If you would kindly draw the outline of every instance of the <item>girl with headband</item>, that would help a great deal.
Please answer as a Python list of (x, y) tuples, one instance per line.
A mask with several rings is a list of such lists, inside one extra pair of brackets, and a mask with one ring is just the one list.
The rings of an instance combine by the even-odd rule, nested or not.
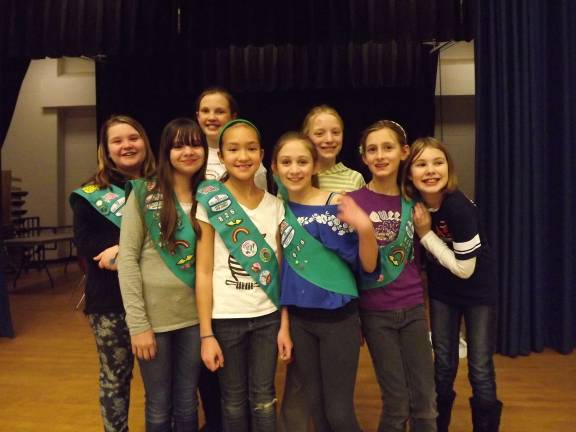
[(284, 215), (282, 201), (255, 185), (255, 176), (263, 157), (260, 133), (254, 125), (247, 120), (237, 119), (225, 124), (219, 135), (219, 156), (227, 171), (227, 176), (223, 183), (208, 179), (200, 185), (197, 195), (198, 205), (197, 218), (200, 222), (202, 234), (198, 244), (197, 275), (197, 301), (199, 309), (202, 359), (209, 370), (218, 371), (222, 397), (224, 430), (239, 432), (247, 431), (272, 432), (276, 430), (276, 395), (274, 383), (278, 353), (286, 362), (290, 359), (292, 346), (289, 333), (287, 311), (279, 311), (279, 227)]
[(380, 250), (379, 277), (377, 281), (365, 282), (361, 286), (360, 311), (363, 333), (366, 339), (380, 388), (383, 404), (378, 430), (394, 432), (405, 431), (408, 423), (413, 432), (431, 432), (436, 430), (436, 414), (432, 351), (429, 338), (429, 332), (424, 304), (424, 292), (419, 270), (414, 259), (412, 208), (414, 204), (401, 195), (398, 177), (403, 163), (409, 154), (405, 130), (397, 123), (389, 120), (380, 120), (364, 130), (360, 143), (360, 152), (373, 177), (364, 188), (349, 194), (368, 215), (373, 224)]

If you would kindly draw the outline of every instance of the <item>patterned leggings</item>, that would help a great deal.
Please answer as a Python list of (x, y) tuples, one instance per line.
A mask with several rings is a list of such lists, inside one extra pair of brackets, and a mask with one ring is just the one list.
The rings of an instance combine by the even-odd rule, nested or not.
[(88, 317), (94, 333), (100, 361), (100, 369), (99, 380), (100, 390), (99, 399), (105, 432), (121, 432), (128, 431), (128, 415), (130, 396), (130, 385), (134, 360), (131, 349), (131, 342), (129, 332), (125, 320), (125, 313), (106, 313), (102, 314), (89, 314)]

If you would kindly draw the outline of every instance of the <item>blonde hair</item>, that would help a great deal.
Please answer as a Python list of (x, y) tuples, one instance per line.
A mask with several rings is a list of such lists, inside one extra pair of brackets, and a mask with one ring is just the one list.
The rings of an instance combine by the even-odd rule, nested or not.
[(304, 119), (302, 126), (302, 133), (307, 136), (309, 136), (311, 131), (311, 125), (314, 119), (320, 114), (329, 114), (335, 117), (339, 123), (343, 132), (344, 130), (344, 123), (341, 117), (337, 111), (332, 107), (328, 105), (325, 104), (313, 107), (307, 114)]
[(140, 169), (140, 176), (146, 178), (153, 177), (156, 168), (154, 157), (147, 134), (142, 125), (137, 121), (131, 117), (124, 115), (113, 115), (103, 123), (100, 129), (97, 157), (98, 165), (96, 174), (86, 183), (93, 183), (104, 188), (110, 185), (112, 176), (116, 174), (122, 177), (128, 177), (128, 175), (116, 166), (110, 157), (108, 147), (108, 134), (109, 128), (117, 124), (127, 124), (136, 130), (144, 142), (146, 151), (145, 158)]
[(444, 192), (452, 193), (457, 189), (458, 183), (453, 160), (442, 142), (433, 137), (424, 137), (415, 140), (412, 144), (410, 150), (410, 154), (406, 161), (403, 171), (402, 178), (402, 193), (407, 197), (413, 199), (420, 199), (420, 194), (414, 185), (410, 177), (410, 169), (415, 160), (420, 156), (425, 149), (430, 148), (440, 150), (444, 155), (447, 161), (448, 169), (448, 180)]

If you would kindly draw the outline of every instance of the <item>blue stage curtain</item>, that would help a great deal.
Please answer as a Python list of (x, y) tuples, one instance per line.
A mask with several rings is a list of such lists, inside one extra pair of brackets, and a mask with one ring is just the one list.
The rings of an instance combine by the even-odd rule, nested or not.
[(563, 353), (571, 352), (576, 344), (576, 281), (574, 216), (576, 212), (576, 201), (573, 193), (576, 131), (576, 2), (569, 0), (560, 1), (486, 0), (477, 2), (476, 41), (476, 86), (477, 108), (476, 177), (477, 201), (484, 217), (495, 254), (500, 296), (498, 351), (509, 356), (524, 355), (550, 347)]

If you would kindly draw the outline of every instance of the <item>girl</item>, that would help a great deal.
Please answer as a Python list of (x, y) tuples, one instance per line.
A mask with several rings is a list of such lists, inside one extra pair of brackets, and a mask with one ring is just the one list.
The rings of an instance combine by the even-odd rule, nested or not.
[[(218, 156), (218, 137), (223, 126), (229, 121), (237, 118), (239, 111), (237, 102), (233, 96), (226, 90), (220, 87), (210, 87), (203, 91), (198, 98), (196, 102), (196, 113), (198, 122), (207, 138), (209, 149), (206, 177), (208, 179), (220, 180), (226, 172), (224, 164), (220, 160)], [(267, 184), (266, 169), (261, 163), (255, 175), (255, 182), (258, 187), (267, 191)]]
[(121, 296), (115, 262), (118, 251), (122, 210), (125, 201), (124, 186), (129, 179), (152, 175), (155, 168), (153, 156), (147, 136), (142, 126), (135, 120), (127, 116), (115, 115), (104, 122), (100, 130), (97, 154), (99, 170), (82, 188), (75, 190), (70, 197), (70, 203), (74, 213), (74, 240), (79, 256), (86, 262), (87, 276), (85, 291), (85, 310), (94, 334), (100, 361), (100, 407), (105, 430), (109, 432), (128, 431), (128, 415), (133, 359)]
[(263, 157), (259, 131), (248, 120), (236, 119), (223, 126), (219, 139), (219, 156), (229, 175), (225, 182), (207, 181), (200, 186), (197, 196), (199, 204), (197, 214), (202, 229), (197, 262), (197, 301), (199, 306), (202, 358), (206, 366), (213, 371), (218, 370), (222, 396), (224, 430), (233, 432), (254, 431), (274, 431), (276, 426), (276, 400), (274, 383), (277, 353), (285, 360), (290, 360), (291, 346), (286, 311), (279, 312), (278, 243), (279, 226), (284, 214), (282, 201), (256, 186), (254, 179)]
[(205, 172), (207, 146), (199, 126), (191, 119), (179, 118), (168, 123), (162, 131), (159, 152), (158, 179), (138, 180), (129, 183), (133, 191), (127, 202), (122, 223), (119, 262), (119, 278), (133, 350), (138, 359), (144, 384), (146, 401), (145, 410), (147, 432), (166, 431), (196, 431), (198, 426), (196, 393), (200, 363), (200, 342), (194, 290), (194, 258), (198, 226), (195, 220), (195, 191)]
[(404, 130), (398, 123), (383, 119), (371, 125), (363, 132), (360, 143), (360, 151), (364, 162), (373, 176), (367, 186), (349, 195), (368, 213), (373, 224), (380, 249), (380, 275), (376, 283), (363, 283), (360, 299), (360, 313), (363, 331), (371, 356), (380, 388), (384, 405), (379, 424), (379, 431), (405, 431), (408, 422), (412, 432), (436, 431), (435, 394), (433, 376), (433, 360), (425, 311), (423, 289), (418, 267), (412, 258), (413, 242), (412, 203), (401, 197), (398, 176), (403, 161), (408, 157), (409, 151)]
[(336, 159), (342, 148), (343, 140), (343, 120), (335, 109), (327, 105), (321, 105), (312, 108), (305, 117), (302, 127), (302, 133), (308, 137), (316, 147), (318, 154), (318, 186), (320, 189), (338, 192), (346, 192), (356, 190), (365, 185), (362, 174), (347, 167), (342, 163), (336, 163)]
[(495, 342), (496, 296), (490, 250), (484, 233), (481, 229), (477, 207), (457, 187), (457, 180), (452, 160), (442, 143), (433, 138), (421, 138), (413, 143), (404, 175), (404, 189), (407, 195), (420, 201), (414, 209), (414, 223), (421, 242), (430, 255), (428, 270), (432, 339), (435, 355), (435, 374), (438, 409), (438, 431), (448, 431), (455, 394), (453, 388), (458, 366), (458, 335), (461, 321), (464, 317), (467, 333), (469, 377), (474, 395), (470, 400), (474, 431), (498, 431), (502, 404), (497, 398), (494, 366), (492, 357)]
[[(341, 197), (313, 186), (313, 176), (317, 170), (318, 155), (314, 146), (305, 136), (297, 133), (289, 133), (282, 136), (276, 145), (273, 156), (273, 170), (287, 192), (286, 218), (281, 227), (281, 236), (285, 259), (282, 264), (282, 285), (281, 304), (287, 306), (290, 314), (290, 332), (294, 341), (296, 373), (304, 387), (316, 432), (333, 431), (360, 431), (354, 410), (353, 398), (360, 344), (356, 281), (348, 265), (356, 269), (371, 272), (376, 268), (378, 251), (371, 223), (366, 214), (348, 197)], [(341, 198), (340, 206), (333, 205)]]

